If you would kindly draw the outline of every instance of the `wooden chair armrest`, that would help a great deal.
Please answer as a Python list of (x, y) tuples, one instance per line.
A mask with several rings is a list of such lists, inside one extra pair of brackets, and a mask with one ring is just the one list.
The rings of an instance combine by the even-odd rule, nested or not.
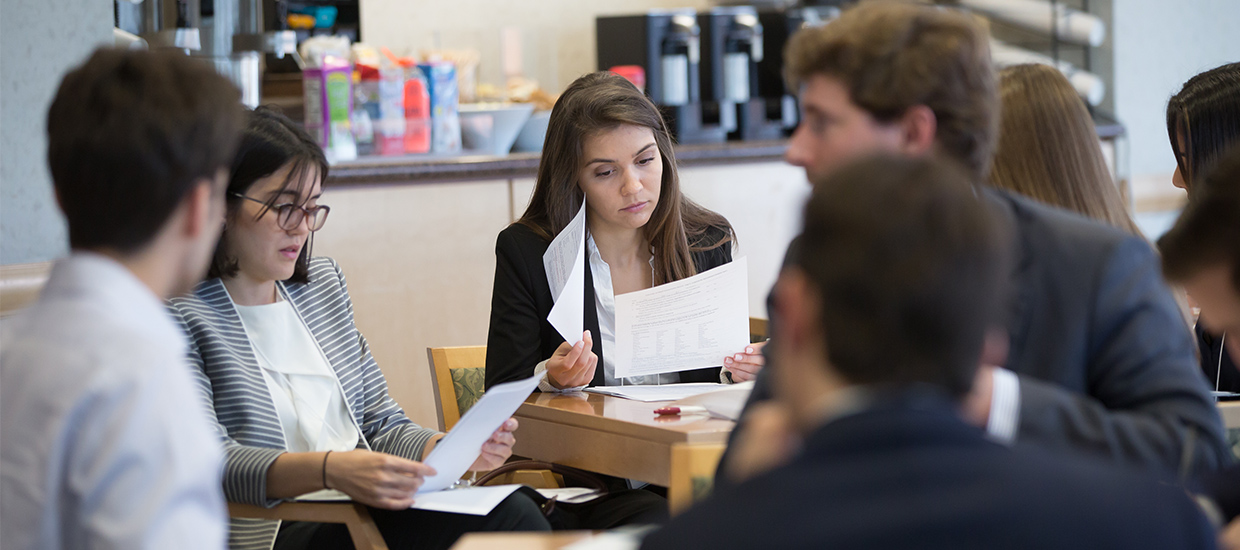
[(228, 503), (230, 517), (327, 523), (344, 523), (357, 550), (389, 550), (365, 505), (353, 502), (286, 502), (271, 508), (266, 508), (250, 504)]

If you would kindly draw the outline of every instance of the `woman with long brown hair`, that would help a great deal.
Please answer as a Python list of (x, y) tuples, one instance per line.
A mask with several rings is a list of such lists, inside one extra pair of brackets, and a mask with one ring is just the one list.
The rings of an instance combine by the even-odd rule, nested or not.
[(1070, 82), (1055, 68), (1037, 63), (1007, 67), (998, 73), (1001, 104), (1001, 119), (998, 145), (993, 160), (990, 180), (993, 185), (1014, 191), (1048, 204), (1070, 210), (1137, 235), (1139, 230), (1130, 215), (1107, 167), (1090, 114)]
[[(727, 371), (721, 376), (720, 367), (618, 380), (614, 375), (614, 296), (682, 279), (731, 261), (735, 234), (725, 218), (694, 203), (681, 193), (671, 138), (658, 108), (630, 82), (613, 73), (599, 72), (583, 76), (569, 86), (552, 110), (533, 196), (522, 218), (500, 233), (496, 245), (497, 262), (486, 361), (486, 386), (541, 373), (543, 391), (565, 390), (592, 385), (647, 384), (678, 382), (711, 382), (750, 379), (761, 366), (761, 356), (755, 346), (720, 361)], [(554, 304), (542, 258), (553, 238), (567, 226), (585, 202), (587, 226), (584, 323), (586, 329), (580, 341), (570, 346), (545, 319)]]

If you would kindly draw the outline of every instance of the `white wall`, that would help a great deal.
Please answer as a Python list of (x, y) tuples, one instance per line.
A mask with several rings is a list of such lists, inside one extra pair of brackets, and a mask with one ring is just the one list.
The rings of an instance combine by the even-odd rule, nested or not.
[(47, 109), (63, 74), (84, 59), (97, 45), (110, 41), (113, 17), (112, 2), (105, 0), (4, 0), (0, 5), (0, 265), (50, 260), (65, 254), (67, 248), (64, 222), (55, 204), (46, 163), (45, 119)]
[(1163, 0), (1114, 0), (1113, 7), (1114, 65), (1116, 114), (1127, 127), (1130, 146), (1129, 162), (1130, 172), (1138, 189), (1144, 182), (1169, 187), (1170, 174), (1175, 170), (1175, 161), (1168, 142), (1165, 119), (1167, 100), (1193, 75), (1225, 63), (1240, 61), (1240, 39), (1236, 27), (1240, 20), (1240, 0), (1193, 0), (1170, 2)]

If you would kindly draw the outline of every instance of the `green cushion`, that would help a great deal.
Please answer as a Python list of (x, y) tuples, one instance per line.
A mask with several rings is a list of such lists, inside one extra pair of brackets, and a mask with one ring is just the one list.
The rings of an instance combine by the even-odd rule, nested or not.
[(450, 370), (460, 415), (462, 415), (478, 401), (484, 392), (484, 385), (485, 367), (476, 368), (459, 368)]

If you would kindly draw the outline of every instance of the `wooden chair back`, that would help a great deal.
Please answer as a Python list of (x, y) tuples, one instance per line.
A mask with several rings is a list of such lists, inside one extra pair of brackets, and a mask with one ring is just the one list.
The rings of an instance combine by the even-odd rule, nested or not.
[(41, 262), (39, 263), (15, 264), (0, 266), (0, 318), (11, 316), (37, 299), (50, 274), (52, 262)]
[(460, 416), (480, 398), (484, 389), (486, 346), (462, 346), (458, 347), (447, 347), (427, 348), (435, 399), (436, 411), (439, 423), (438, 430), (449, 431), (460, 418)]
[(751, 343), (763, 342), (770, 337), (769, 330), (769, 319), (750, 317), (749, 320)]

